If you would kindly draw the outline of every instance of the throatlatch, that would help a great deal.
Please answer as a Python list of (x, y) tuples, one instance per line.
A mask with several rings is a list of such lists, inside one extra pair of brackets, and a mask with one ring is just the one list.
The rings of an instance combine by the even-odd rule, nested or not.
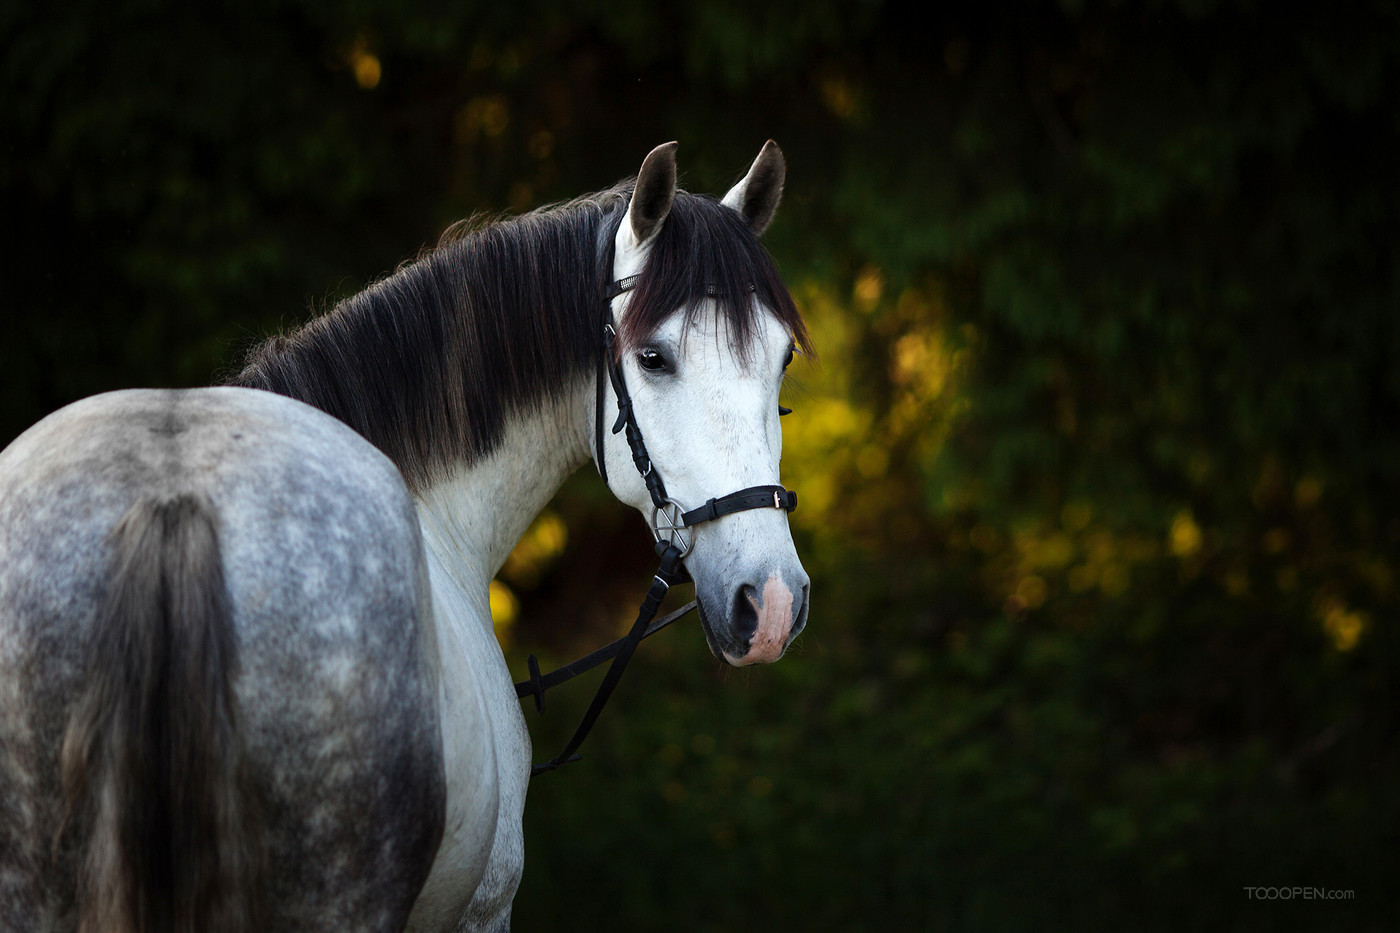
[[(686, 533), (697, 525), (739, 512), (768, 507), (791, 513), (797, 507), (797, 494), (780, 485), (757, 485), (711, 499), (691, 511), (666, 495), (665, 485), (648, 454), (616, 349), (616, 332), (610, 309), (603, 330), (602, 355), (596, 377), (595, 436), (596, 464), (604, 483), (608, 484), (603, 435), (604, 370), (612, 384), (619, 412), (610, 433), (625, 433), (635, 467), (643, 479), (653, 504), (651, 523), (660, 563), (629, 634), (563, 668), (542, 676), (534, 654), (527, 658), (530, 678), (515, 684), (518, 698), (533, 697), (538, 711), (543, 714), (545, 691), (599, 665), (609, 658), (613, 660), (573, 736), (557, 756), (533, 766), (531, 776), (556, 769), (582, 757), (576, 753), (606, 704), (640, 642), (699, 606), (696, 599), (653, 624), (653, 620), (671, 586), (690, 580), (682, 561), (693, 545), (693, 534)], [(635, 275), (610, 283), (605, 293), (605, 306), (610, 308), (610, 301), (635, 286), (639, 276)], [(780, 416), (790, 410), (779, 407)]]

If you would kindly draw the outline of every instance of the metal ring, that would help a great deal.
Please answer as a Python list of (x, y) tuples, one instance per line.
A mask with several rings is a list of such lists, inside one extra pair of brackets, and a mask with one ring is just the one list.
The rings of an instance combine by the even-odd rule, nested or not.
[(684, 506), (667, 496), (664, 506), (652, 507), (651, 526), (656, 539), (678, 549), (681, 557), (687, 556), (693, 545), (693, 531), (686, 526), (683, 518)]

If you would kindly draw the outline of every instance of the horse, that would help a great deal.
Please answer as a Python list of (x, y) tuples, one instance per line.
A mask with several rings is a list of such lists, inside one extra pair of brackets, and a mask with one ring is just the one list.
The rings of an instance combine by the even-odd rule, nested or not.
[[(488, 585), (532, 520), (571, 473), (592, 458), (616, 499), (656, 518), (657, 505), (707, 512), (677, 552), (693, 581), (710, 650), (733, 666), (776, 661), (806, 624), (810, 584), (795, 551), (780, 491), (778, 393), (788, 363), (809, 341), (800, 315), (760, 237), (782, 196), (786, 161), (771, 140), (723, 199), (678, 190), (674, 142), (651, 151), (634, 180), (525, 215), (450, 229), (438, 246), (293, 332), (261, 343), (227, 384), (189, 390), (123, 390), (82, 399), (42, 419), (0, 453), (0, 926), (9, 931), (505, 930), (524, 862), (522, 814), (531, 767), (531, 741), (490, 616)], [(617, 431), (606, 430), (604, 414), (620, 410)]]

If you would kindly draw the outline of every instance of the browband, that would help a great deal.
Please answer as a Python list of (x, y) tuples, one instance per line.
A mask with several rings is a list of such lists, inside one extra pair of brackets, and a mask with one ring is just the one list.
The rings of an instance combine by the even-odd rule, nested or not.
[[(605, 291), (605, 297), (609, 302), (623, 293), (632, 289), (640, 278), (642, 274), (638, 273), (615, 281), (609, 284)], [(707, 296), (716, 297), (719, 293), (718, 287), (714, 285), (707, 285), (705, 289)], [(756, 286), (750, 283), (747, 289), (751, 292), (756, 292)]]

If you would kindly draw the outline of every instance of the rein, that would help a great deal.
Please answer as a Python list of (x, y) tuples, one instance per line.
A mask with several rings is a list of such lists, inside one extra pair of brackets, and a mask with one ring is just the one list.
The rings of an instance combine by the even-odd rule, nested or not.
[(538, 712), (544, 712), (545, 691), (613, 659), (578, 727), (559, 755), (532, 767), (531, 777), (581, 759), (577, 752), (607, 702), (640, 642), (698, 607), (696, 599), (659, 620), (652, 622), (671, 586), (690, 580), (682, 561), (693, 546), (694, 536), (686, 530), (734, 513), (759, 508), (775, 508), (791, 513), (797, 506), (797, 494), (780, 485), (753, 486), (714, 498), (690, 511), (666, 494), (665, 486), (648, 454), (626, 385), (619, 355), (615, 352), (616, 332), (610, 308), (611, 301), (635, 286), (638, 274), (612, 282), (604, 292), (609, 321), (603, 327), (602, 355), (596, 377), (595, 434), (596, 465), (605, 485), (609, 485), (605, 458), (603, 429), (604, 369), (617, 397), (618, 415), (610, 433), (625, 433), (634, 465), (644, 481), (653, 504), (651, 523), (660, 563), (630, 631), (625, 636), (564, 667), (543, 675), (533, 654), (526, 659), (531, 677), (515, 684), (517, 698), (533, 697)]

